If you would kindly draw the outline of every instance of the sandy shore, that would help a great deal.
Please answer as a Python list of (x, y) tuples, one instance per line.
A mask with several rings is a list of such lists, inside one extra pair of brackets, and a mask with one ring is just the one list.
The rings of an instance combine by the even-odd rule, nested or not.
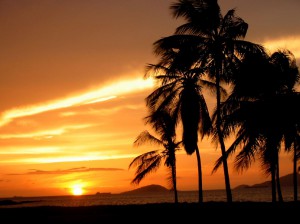
[(277, 203), (273, 204), (268, 202), (234, 202), (231, 204), (224, 202), (206, 202), (200, 205), (196, 203), (180, 203), (176, 205), (171, 203), (136, 205), (125, 205), (77, 207), (53, 207), (49, 206), (37, 207), (9, 208), (0, 208), (0, 223), (6, 224), (17, 223), (21, 223), (62, 224), (67, 223), (71, 224), (109, 223), (164, 223), (175, 222), (192, 223), (215, 223), (219, 222), (226, 223), (271, 223), (269, 222), (297, 223), (300, 217), (300, 202), (291, 202)]

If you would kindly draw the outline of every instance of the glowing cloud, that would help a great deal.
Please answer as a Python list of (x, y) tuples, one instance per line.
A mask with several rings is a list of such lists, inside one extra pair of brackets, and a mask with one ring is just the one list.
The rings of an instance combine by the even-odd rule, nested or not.
[(0, 155), (7, 155), (30, 154), (37, 154), (56, 153), (60, 151), (60, 148), (58, 147), (49, 146), (49, 147), (42, 146), (40, 147), (17, 147), (19, 148), (11, 147), (5, 147), (5, 150), (1, 150), (0, 153)]
[(23, 138), (34, 138), (38, 139), (43, 138), (51, 138), (54, 136), (56, 136), (61, 135), (65, 133), (69, 130), (83, 129), (92, 126), (92, 124), (83, 124), (81, 125), (75, 125), (62, 127), (57, 129), (49, 130), (34, 132), (25, 133), (7, 134), (2, 134), (0, 135), (0, 139)]
[(137, 156), (137, 154), (133, 154), (113, 155), (98, 155), (94, 154), (96, 155), (92, 155), (68, 156), (64, 156), (58, 157), (54, 155), (53, 157), (49, 157), (45, 158), (41, 156), (40, 158), (26, 158), (12, 159), (8, 159), (0, 161), (2, 164), (9, 163), (16, 164), (20, 163), (27, 164), (39, 164), (44, 163), (44, 164), (48, 163), (67, 162), (89, 161), (98, 160), (118, 159), (128, 158), (132, 158)]
[(293, 53), (296, 58), (300, 58), (300, 36), (289, 36), (291, 37), (287, 37), (278, 39), (269, 40), (264, 42), (263, 45), (268, 49), (273, 52), (278, 50), (281, 49), (285, 49), (289, 50)]
[(72, 97), (62, 99), (38, 105), (34, 105), (26, 107), (17, 108), (9, 110), (3, 113), (2, 117), (0, 120), (0, 127), (8, 123), (12, 120), (16, 118), (33, 115), (41, 113), (52, 110), (66, 108), (74, 106), (78, 106), (86, 104), (99, 103), (97, 102), (106, 101), (115, 98), (120, 95), (139, 91), (150, 88), (154, 87), (154, 81), (151, 79), (147, 79), (138, 78), (130, 80), (125, 80), (115, 83), (111, 84), (111, 85), (94, 90)]
[(124, 169), (118, 168), (93, 168), (81, 167), (77, 167), (79, 168), (74, 168), (62, 170), (44, 170), (30, 169), (30, 172), (18, 174), (8, 174), (11, 175), (62, 175), (74, 173), (80, 173), (93, 172), (97, 172), (120, 171), (124, 171)]

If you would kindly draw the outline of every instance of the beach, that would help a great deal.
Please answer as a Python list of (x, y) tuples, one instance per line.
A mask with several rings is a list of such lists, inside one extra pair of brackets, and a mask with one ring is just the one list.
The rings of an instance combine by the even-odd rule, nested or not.
[(296, 202), (270, 203), (272, 202), (234, 202), (230, 203), (224, 202), (205, 202), (201, 204), (195, 203), (181, 203), (177, 204), (171, 203), (163, 203), (131, 205), (108, 205), (90, 206), (70, 207), (50, 206), (30, 207), (8, 208), (0, 208), (1, 223), (6, 224), (18, 223), (65, 224), (71, 224), (110, 223), (158, 223), (181, 222), (185, 223), (189, 222), (202, 223), (215, 223), (219, 222), (228, 223), (245, 223), (264, 222), (268, 223), (281, 221), (285, 223), (298, 222), (295, 220), (299, 219), (300, 203)]

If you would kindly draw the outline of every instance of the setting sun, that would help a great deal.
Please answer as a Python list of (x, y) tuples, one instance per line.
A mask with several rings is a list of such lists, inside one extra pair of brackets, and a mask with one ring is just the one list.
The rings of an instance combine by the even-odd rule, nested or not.
[(75, 195), (82, 195), (83, 194), (83, 190), (82, 186), (78, 185), (74, 185), (72, 188), (72, 194)]

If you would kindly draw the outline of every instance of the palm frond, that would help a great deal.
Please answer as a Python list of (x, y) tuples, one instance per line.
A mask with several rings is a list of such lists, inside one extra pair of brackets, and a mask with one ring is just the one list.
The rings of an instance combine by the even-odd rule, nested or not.
[(159, 150), (154, 150), (142, 154), (134, 158), (129, 165), (129, 169), (133, 167), (140, 167), (137, 169), (141, 169), (143, 166), (147, 166), (147, 164), (153, 162), (151, 161), (156, 160), (156, 159), (159, 155), (160, 157)]
[(227, 12), (222, 21), (221, 29), (220, 33), (227, 38), (237, 40), (235, 39), (243, 38), (245, 37), (248, 29), (248, 25), (244, 20), (239, 17), (238, 18), (235, 14), (235, 9), (232, 9)]
[(161, 162), (161, 156), (157, 155), (152, 157), (145, 159), (147, 160), (143, 160), (143, 163), (139, 163), (141, 164), (137, 167), (136, 173), (135, 171), (136, 176), (134, 178), (131, 182), (131, 184), (136, 184), (137, 186), (140, 182), (142, 180), (148, 175), (151, 173), (156, 172), (156, 171), (159, 167)]
[(215, 28), (219, 26), (221, 16), (220, 13), (220, 8), (217, 1), (209, 1), (187, 0), (181, 0), (178, 2), (173, 4), (170, 8), (172, 11), (174, 18), (183, 18), (187, 21), (186, 26), (180, 26), (176, 31), (176, 33), (188, 32), (191, 33), (199, 33), (197, 32), (205, 33), (208, 35), (210, 30), (214, 30)]
[(147, 131), (144, 131), (140, 133), (134, 142), (134, 146), (137, 147), (138, 147), (147, 143), (151, 145), (163, 146), (162, 145), (162, 141), (151, 134)]

